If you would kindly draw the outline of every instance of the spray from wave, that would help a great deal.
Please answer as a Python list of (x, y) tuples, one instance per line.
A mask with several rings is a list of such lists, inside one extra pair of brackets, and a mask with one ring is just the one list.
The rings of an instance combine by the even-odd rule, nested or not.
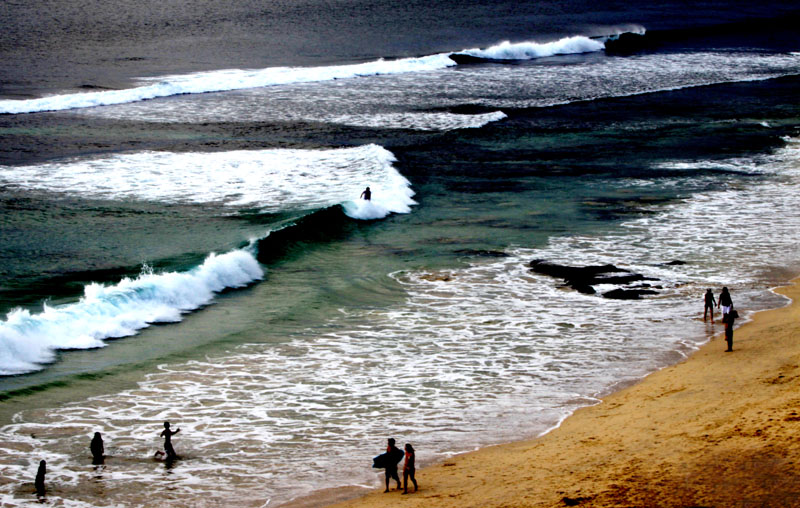
[[(410, 213), (414, 193), (408, 180), (393, 167), (394, 155), (377, 144), (332, 150), (292, 150), (286, 149), (208, 153), (177, 153), (147, 152), (19, 167), (0, 167), (0, 181), (23, 188), (100, 199), (139, 199), (163, 202), (220, 203), (224, 208), (256, 207), (266, 212), (340, 207), (352, 219), (369, 220), (385, 218), (389, 213)], [(215, 294), (227, 288), (240, 288), (263, 278), (264, 272), (257, 259), (257, 240), (247, 247), (222, 254), (210, 254), (202, 264), (186, 272), (154, 273), (146, 268), (137, 278), (127, 278), (114, 285), (88, 284), (79, 302), (55, 307), (45, 305), (42, 312), (35, 314), (23, 309), (12, 310), (0, 324), (0, 375), (11, 375), (40, 370), (44, 364), (54, 361), (56, 350), (102, 348), (106, 339), (130, 336), (155, 323), (179, 322), (183, 314), (212, 303)], [(372, 186), (373, 198), (369, 201), (357, 198), (366, 185)]]
[(212, 302), (215, 293), (227, 288), (240, 288), (264, 277), (264, 272), (251, 252), (243, 248), (220, 255), (212, 254), (199, 266), (189, 271), (157, 274), (148, 269), (136, 278), (126, 278), (114, 285), (90, 284), (85, 287), (83, 296), (77, 303), (56, 307), (44, 306), (44, 310), (36, 315), (22, 309), (11, 310), (6, 320), (0, 323), (0, 375), (13, 375), (40, 369), (42, 364), (53, 362), (55, 349), (86, 349), (103, 347), (105, 339), (129, 336), (154, 323), (179, 322), (182, 314), (199, 308)]

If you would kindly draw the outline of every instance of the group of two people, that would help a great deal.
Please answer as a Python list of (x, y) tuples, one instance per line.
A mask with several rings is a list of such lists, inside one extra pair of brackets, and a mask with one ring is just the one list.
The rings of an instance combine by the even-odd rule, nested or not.
[(734, 321), (738, 316), (738, 312), (734, 309), (731, 296), (727, 287), (723, 287), (722, 291), (719, 296), (719, 301), (715, 300), (712, 290), (708, 288), (705, 295), (704, 322), (710, 310), (711, 323), (714, 324), (714, 306), (722, 308), (722, 321), (725, 326), (725, 337), (727, 344), (726, 352), (732, 351)]
[(399, 478), (397, 466), (401, 459), (405, 458), (403, 469), (403, 494), (408, 494), (408, 480), (410, 479), (414, 486), (414, 492), (417, 491), (418, 485), (415, 476), (415, 453), (414, 449), (410, 443), (405, 443), (405, 453), (395, 446), (396, 442), (394, 438), (389, 438), (387, 448), (385, 453), (375, 457), (374, 467), (385, 467), (385, 492), (389, 492), (390, 479), (394, 479), (397, 483), (397, 489), (401, 489), (401, 483)]

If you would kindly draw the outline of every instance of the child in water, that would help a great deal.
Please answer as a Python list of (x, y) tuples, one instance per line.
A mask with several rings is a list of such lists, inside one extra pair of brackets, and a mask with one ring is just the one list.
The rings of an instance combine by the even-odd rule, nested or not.
[[(166, 453), (166, 460), (174, 460), (178, 458), (177, 454), (175, 452), (171, 442), (171, 437), (176, 434), (180, 432), (180, 429), (173, 431), (170, 428), (170, 422), (164, 422), (164, 429), (161, 433), (160, 436), (165, 438), (164, 444), (164, 448)], [(164, 456), (164, 452), (158, 451), (156, 453), (156, 457)]]
[(405, 445), (405, 459), (403, 471), (404, 487), (403, 495), (408, 493), (408, 480), (410, 478), (414, 485), (414, 492), (417, 492), (418, 485), (415, 479), (415, 452), (411, 444), (407, 443)]

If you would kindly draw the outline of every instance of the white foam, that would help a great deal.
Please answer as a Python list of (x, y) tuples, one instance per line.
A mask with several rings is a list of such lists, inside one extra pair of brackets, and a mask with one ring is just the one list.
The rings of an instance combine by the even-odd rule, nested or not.
[[(501, 111), (497, 111), (489, 113), (469, 115), (465, 114), (441, 113), (416, 113), (412, 112), (402, 113), (354, 114), (335, 116), (326, 120), (330, 122), (353, 126), (375, 128), (408, 129), (424, 131), (445, 131), (474, 128), (479, 128), (491, 123), (507, 118), (506, 114)], [(318, 120), (315, 118), (309, 118), (306, 120)]]
[(227, 288), (241, 287), (263, 277), (263, 271), (251, 253), (244, 250), (237, 250), (221, 255), (211, 254), (202, 265), (186, 272), (157, 273), (146, 271), (134, 279), (126, 278), (114, 285), (90, 284), (84, 288), (84, 296), (76, 303), (53, 307), (45, 304), (41, 313), (35, 313), (22, 309), (12, 310), (0, 324), (0, 375), (11, 375), (40, 369), (42, 364), (53, 361), (56, 350), (71, 349), (85, 349), (103, 347), (105, 339), (129, 336), (153, 323), (181, 321), (181, 314), (211, 303), (215, 293)]
[[(765, 279), (761, 269), (798, 263), (800, 207), (800, 143), (793, 141), (771, 155), (725, 162), (759, 174), (746, 186), (720, 179), (719, 190), (702, 192), (677, 203), (652, 207), (652, 214), (626, 222), (622, 228), (554, 239), (542, 249), (521, 248), (511, 251), (512, 256), (441, 272), (404, 272), (393, 275), (409, 296), (405, 303), (388, 308), (348, 308), (323, 326), (311, 330), (283, 331), (260, 344), (242, 346), (221, 357), (162, 367), (136, 388), (17, 417), (14, 424), (0, 429), (0, 450), (10, 458), (0, 462), (0, 474), (15, 484), (25, 481), (27, 469), (13, 466), (31, 456), (59, 455), (62, 478), (87, 478), (86, 461), (73, 452), (80, 443), (84, 448), (99, 421), (116, 461), (126, 460), (103, 485), (104, 502), (137, 505), (136, 495), (167, 496), (178, 505), (203, 499), (212, 504), (263, 505), (267, 499), (276, 504), (317, 489), (348, 484), (374, 485), (379, 480), (369, 465), (388, 435), (414, 443), (421, 464), (481, 445), (536, 435), (553, 427), (575, 408), (595, 402), (600, 394), (681, 358), (720, 328), (701, 323), (702, 299), (706, 286), (728, 284), (742, 313), (754, 308), (771, 280)], [(661, 296), (637, 301), (617, 301), (557, 288), (559, 281), (529, 272), (527, 261), (541, 257), (576, 265), (609, 262), (661, 279)], [(164, 472), (136, 458), (149, 457), (160, 444), (156, 426), (166, 418), (182, 429), (175, 446), (186, 458), (171, 472), (171, 482), (158, 481)], [(686, 261), (686, 265), (661, 265), (676, 258)], [(31, 439), (42, 432), (54, 435), (48, 439)], [(641, 183), (631, 179), (629, 191)], [(698, 160), (697, 166), (718, 163)]]
[(367, 76), (429, 71), (456, 65), (445, 53), (423, 57), (392, 60), (381, 59), (366, 63), (320, 67), (278, 67), (252, 70), (242, 69), (231, 69), (193, 73), (184, 75), (172, 75), (141, 79), (143, 85), (135, 88), (97, 92), (65, 94), (26, 100), (0, 100), (0, 114), (13, 114), (73, 109), (126, 103), (184, 94), (195, 94), (298, 83), (324, 81)]
[[(27, 166), (0, 166), (0, 182), (30, 190), (55, 192), (96, 199), (125, 200), (132, 199), (171, 203), (214, 203), (235, 209), (254, 208), (267, 212), (315, 209), (354, 201), (366, 186), (371, 186), (374, 201), (367, 218), (379, 218), (391, 213), (408, 213), (413, 202), (410, 184), (392, 165), (395, 159), (392, 153), (375, 144), (353, 148), (326, 150), (282, 149), (197, 153), (142, 152), (87, 159), (78, 159)], [(344, 209), (355, 210), (349, 203)]]
[(604, 45), (602, 41), (583, 36), (573, 36), (546, 43), (530, 42), (511, 43), (509, 40), (485, 49), (467, 49), (460, 52), (462, 53), (481, 58), (507, 60), (526, 60), (558, 55), (586, 53), (604, 50)]

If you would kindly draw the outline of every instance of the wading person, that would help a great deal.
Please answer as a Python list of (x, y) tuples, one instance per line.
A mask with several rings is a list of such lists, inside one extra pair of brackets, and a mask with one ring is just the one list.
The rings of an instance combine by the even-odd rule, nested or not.
[(733, 306), (731, 296), (729, 292), (727, 287), (723, 287), (722, 291), (720, 295), (717, 303), (717, 307), (721, 306), (722, 310), (723, 318), (723, 323), (725, 317), (730, 311)]
[(704, 300), (705, 301), (704, 314), (703, 320), (706, 321), (706, 317), (710, 312), (710, 317), (712, 325), (714, 322), (714, 307), (716, 303), (713, 293), (711, 289), (707, 289)]
[(360, 197), (367, 201), (371, 200), (371, 191), (369, 187), (366, 187), (366, 188), (362, 193)]
[(100, 432), (95, 432), (94, 436), (91, 442), (90, 447), (93, 459), (93, 465), (99, 465), (104, 463), (104, 443), (102, 438)]
[(46, 492), (45, 489), (46, 462), (47, 461), (41, 459), (38, 469), (35, 480), (35, 489), (37, 497), (41, 498), (45, 497)]
[(176, 434), (180, 432), (180, 429), (173, 431), (170, 428), (170, 422), (164, 422), (164, 430), (160, 433), (161, 437), (164, 437), (164, 447), (166, 455), (166, 460), (174, 460), (178, 458), (177, 454), (175, 452), (171, 442), (171, 437)]

